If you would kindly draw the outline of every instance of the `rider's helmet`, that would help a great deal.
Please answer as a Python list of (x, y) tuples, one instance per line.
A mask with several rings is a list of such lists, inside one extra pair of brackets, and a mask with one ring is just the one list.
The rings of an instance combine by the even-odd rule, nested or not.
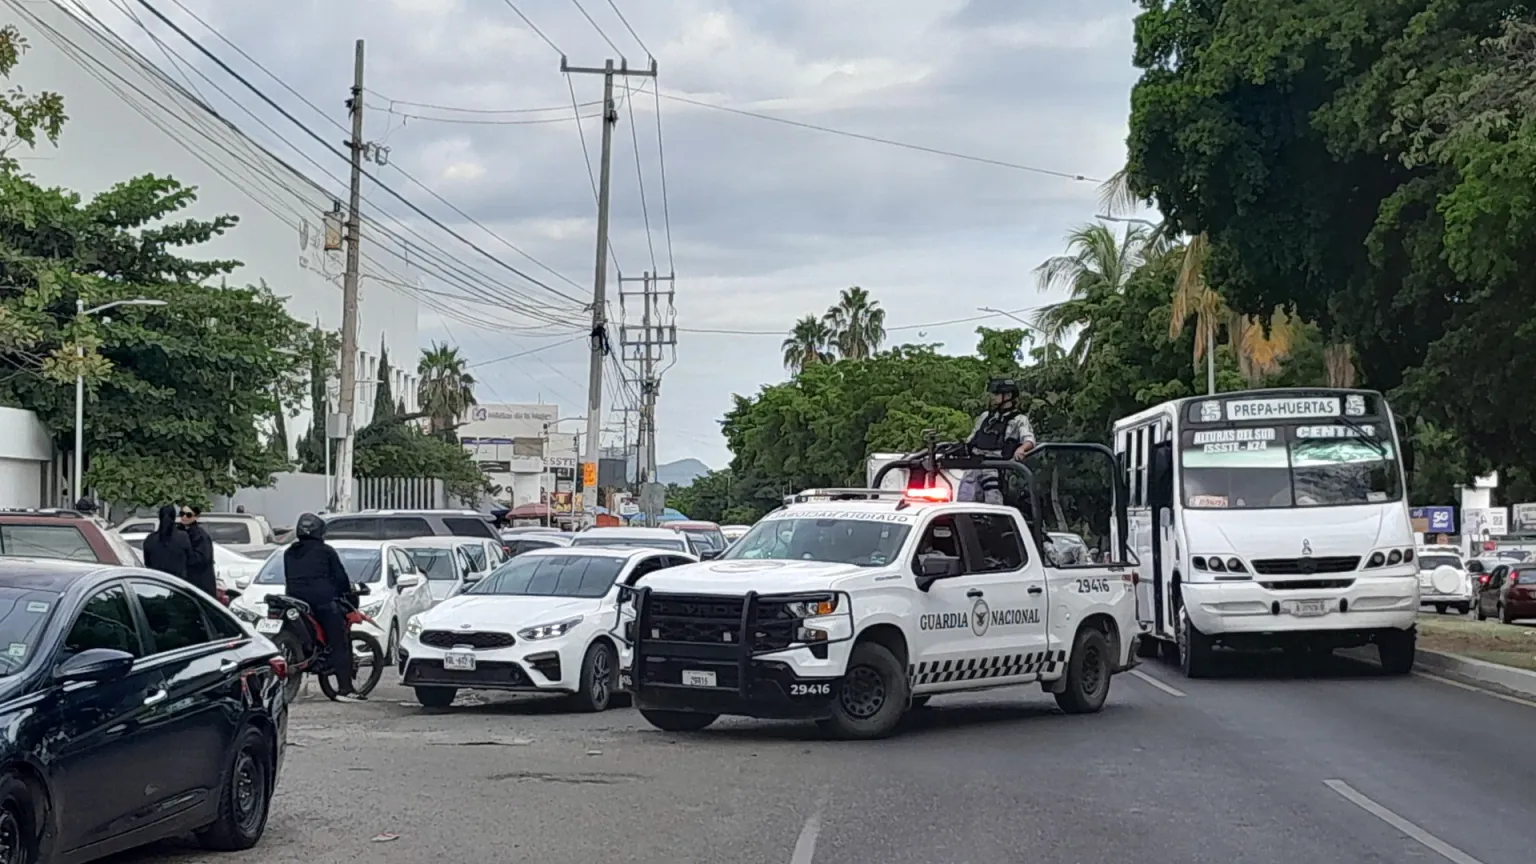
[(295, 537), (300, 538), (312, 538), (318, 540), (323, 540), (326, 532), (326, 522), (319, 516), (313, 513), (304, 513), (298, 519), (295, 525)]
[(1000, 396), (1006, 401), (1017, 400), (1020, 392), (1017, 382), (1010, 378), (996, 378), (989, 381), (987, 389), (989, 394)]

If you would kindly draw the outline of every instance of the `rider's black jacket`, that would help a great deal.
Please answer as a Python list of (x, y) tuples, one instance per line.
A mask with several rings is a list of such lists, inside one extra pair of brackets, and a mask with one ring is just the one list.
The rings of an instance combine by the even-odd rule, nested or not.
[(299, 538), (283, 552), (286, 593), (314, 606), (327, 605), (348, 597), (352, 591), (350, 579), (336, 551), (323, 541), (312, 537)]

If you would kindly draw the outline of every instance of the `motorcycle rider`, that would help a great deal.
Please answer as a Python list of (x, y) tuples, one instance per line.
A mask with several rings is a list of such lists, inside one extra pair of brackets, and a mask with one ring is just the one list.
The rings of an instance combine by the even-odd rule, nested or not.
[(338, 553), (324, 541), (327, 523), (315, 513), (303, 513), (294, 526), (296, 539), (284, 552), (285, 593), (308, 604), (321, 627), (330, 646), (330, 673), (336, 676), (337, 701), (361, 702), (364, 697), (354, 693), (352, 651), (342, 601), (350, 600), (354, 595), (353, 586)]
[[(1019, 389), (1015, 379), (992, 379), (988, 385), (990, 407), (979, 418), (967, 444), (973, 455), (994, 458), (1022, 459), (1037, 443), (1029, 420), (1018, 407)], [(957, 501), (997, 504), (1004, 503), (1002, 478), (996, 469), (972, 469), (963, 475)]]

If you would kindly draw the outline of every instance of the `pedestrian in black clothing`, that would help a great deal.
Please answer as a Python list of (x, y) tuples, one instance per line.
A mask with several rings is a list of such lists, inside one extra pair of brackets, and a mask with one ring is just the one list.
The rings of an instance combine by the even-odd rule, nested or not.
[(191, 555), (191, 544), (186, 532), (179, 529), (176, 523), (177, 507), (165, 505), (158, 512), (158, 526), (156, 531), (146, 536), (143, 541), (143, 554), (145, 567), (182, 578), (187, 578), (189, 559)]
[(185, 506), (180, 510), (181, 524), (190, 543), (190, 556), (188, 561), (186, 579), (211, 597), (218, 599), (218, 588), (215, 570), (213, 543), (210, 536), (199, 524), (200, 508), (193, 506)]
[(317, 514), (305, 513), (300, 516), (295, 525), (296, 540), (283, 553), (285, 593), (308, 604), (324, 632), (330, 650), (331, 672), (336, 676), (338, 701), (361, 701), (362, 697), (353, 693), (354, 658), (346, 620), (341, 601), (353, 599), (353, 584), (336, 550), (324, 542), (326, 524)]

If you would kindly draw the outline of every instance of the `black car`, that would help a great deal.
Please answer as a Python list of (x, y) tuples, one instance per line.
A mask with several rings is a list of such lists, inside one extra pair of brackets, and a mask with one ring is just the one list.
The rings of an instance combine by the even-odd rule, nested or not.
[(286, 740), (285, 663), (271, 643), (249, 631), (226, 610), (179, 579), (132, 567), (9, 557), (0, 561), (0, 762), (0, 859), (5, 864), (76, 864), (163, 839), (193, 833), (210, 850), (241, 850), (256, 846), (264, 832)]
[(327, 540), (399, 540), (433, 536), (454, 536), (500, 540), (491, 517), (471, 510), (373, 510), (354, 513), (325, 515)]

